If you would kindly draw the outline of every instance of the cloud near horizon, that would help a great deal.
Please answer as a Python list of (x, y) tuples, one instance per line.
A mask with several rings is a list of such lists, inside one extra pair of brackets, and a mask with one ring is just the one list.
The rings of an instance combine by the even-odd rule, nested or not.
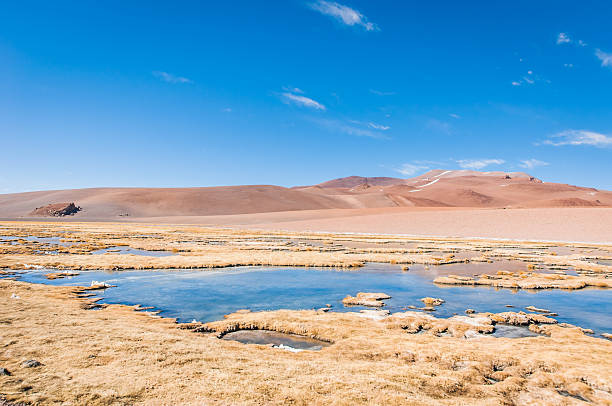
[(477, 159), (473, 160), (471, 159), (469, 160), (456, 160), (456, 162), (461, 168), (466, 169), (478, 170), (492, 165), (501, 165), (505, 163), (505, 160), (499, 159)]
[(580, 146), (582, 145), (599, 147), (600, 148), (612, 146), (612, 136), (605, 135), (600, 133), (584, 130), (567, 130), (548, 137), (550, 138), (541, 143), (554, 146), (563, 146), (567, 145), (574, 146)]
[(421, 171), (429, 169), (429, 166), (417, 165), (418, 164), (404, 163), (406, 164), (402, 164), (399, 168), (393, 169), (397, 172), (405, 176), (411, 176)]
[(319, 0), (309, 4), (310, 8), (321, 13), (321, 14), (329, 16), (346, 25), (351, 26), (360, 26), (367, 31), (380, 31), (377, 25), (368, 21), (366, 17), (358, 11), (347, 6), (334, 2)]
[(155, 77), (169, 83), (180, 83), (189, 84), (194, 82), (190, 79), (186, 78), (187, 77), (176, 76), (170, 73), (162, 71), (153, 71), (152, 73), (154, 77)]
[(535, 159), (530, 159), (526, 160), (522, 160), (520, 164), (518, 165), (520, 166), (527, 169), (532, 169), (539, 166), (545, 166), (549, 165), (549, 163)]
[(312, 109), (325, 111), (326, 107), (322, 104), (308, 97), (298, 94), (287, 92), (285, 92), (281, 94), (284, 102), (288, 104), (293, 104), (302, 107), (312, 108)]

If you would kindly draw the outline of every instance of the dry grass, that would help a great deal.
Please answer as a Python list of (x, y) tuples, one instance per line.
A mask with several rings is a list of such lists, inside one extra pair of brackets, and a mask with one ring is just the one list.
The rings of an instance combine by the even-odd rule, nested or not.
[[(595, 263), (596, 258), (612, 257), (612, 247), (599, 245), (530, 243), (525, 242), (419, 238), (377, 235), (356, 235), (321, 233), (298, 233), (220, 229), (191, 226), (97, 223), (40, 223), (4, 222), (0, 225), (0, 268), (22, 269), (32, 265), (62, 270), (111, 269), (125, 269), (214, 268), (245, 265), (343, 267), (359, 267), (368, 262), (402, 264), (408, 270), (410, 264), (438, 265), (445, 264), (492, 262), (498, 260), (512, 260), (525, 262), (525, 271), (546, 267), (564, 270), (573, 267), (583, 276), (612, 274), (612, 267)], [(172, 252), (177, 255), (162, 257), (117, 254), (112, 252), (101, 255), (91, 255), (92, 251), (117, 246), (128, 246), (135, 249)], [(26, 240), (27, 236), (60, 237), (65, 246)], [(2, 240), (2, 236), (18, 237), (20, 240)]]
[(360, 306), (381, 307), (385, 305), (385, 304), (382, 300), (391, 298), (390, 296), (384, 293), (366, 292), (358, 292), (355, 297), (348, 295), (344, 298), (343, 297), (342, 303), (346, 306)]
[[(491, 329), (490, 317), (481, 315), (444, 320), (420, 313), (400, 313), (377, 321), (352, 313), (326, 313), (313, 311), (239, 312), (213, 324), (184, 326), (196, 331), (180, 328), (172, 320), (156, 318), (125, 306), (112, 305), (97, 311), (85, 310), (88, 300), (76, 298), (74, 288), (45, 286), (0, 280), (0, 320), (2, 339), (0, 365), (11, 372), (12, 376), (0, 376), (0, 394), (9, 400), (43, 404), (61, 403), (102, 405), (117, 404), (326, 404), (338, 405), (367, 404), (468, 405), (531, 404), (575, 404), (578, 396), (597, 404), (612, 404), (612, 347), (609, 341), (585, 336), (578, 328), (564, 328), (554, 325), (541, 327), (550, 337), (511, 339), (473, 336), (467, 332)], [(330, 341), (334, 344), (318, 352), (293, 353), (260, 345), (247, 345), (218, 339), (217, 334), (243, 328), (256, 328), (295, 333)], [(20, 363), (31, 358), (44, 364), (34, 368), (23, 368)], [(409, 334), (425, 330), (425, 334)]]
[(612, 288), (612, 279), (604, 277), (592, 277), (554, 274), (536, 274), (529, 272), (502, 272), (497, 275), (481, 275), (477, 278), (454, 275), (435, 278), (433, 283), (447, 285), (454, 285), (475, 286), (479, 285), (499, 288), (522, 289), (549, 289), (553, 288), (573, 290), (588, 287)]
[[(544, 315), (523, 313), (477, 314), (440, 319), (427, 314), (408, 312), (386, 316), (386, 312), (344, 313), (313, 311), (239, 312), (215, 323), (184, 325), (124, 306), (103, 306), (83, 296), (77, 299), (74, 288), (41, 286), (0, 279), (0, 366), (12, 371), (12, 376), (0, 376), (0, 397), (37, 404), (201, 404), (205, 402), (227, 404), (483, 404), (575, 404), (581, 397), (597, 404), (612, 404), (612, 348), (609, 341), (587, 337), (579, 327), (555, 325), (555, 320)], [(524, 242), (418, 238), (394, 236), (247, 231), (187, 226), (97, 223), (34, 223), (0, 222), (0, 268), (0, 275), (11, 275), (10, 269), (41, 267), (63, 270), (98, 269), (207, 268), (248, 265), (359, 267), (367, 262), (434, 265), (466, 262), (481, 263), (505, 260), (524, 261), (526, 272), (506, 272), (478, 277), (454, 276), (436, 282), (464, 285), (482, 284), (510, 288), (579, 288), (585, 286), (611, 287), (612, 267), (595, 263), (598, 258), (612, 258), (612, 247), (599, 245), (531, 243)], [(243, 328), (259, 328), (304, 335), (335, 343), (319, 352), (292, 353), (264, 346), (248, 345), (217, 339), (218, 335)], [(496, 322), (525, 325), (550, 337), (499, 339), (480, 335), (492, 331)], [(172, 251), (176, 256), (153, 257), (112, 253), (93, 255), (92, 251), (117, 246), (154, 251)], [(26, 240), (28, 236), (58, 237), (69, 246)], [(32, 358), (42, 362), (42, 367), (22, 368), (21, 362)], [(580, 276), (564, 275), (572, 267)], [(64, 272), (51, 272), (48, 277), (62, 277)], [(20, 237), (10, 241), (2, 236)]]

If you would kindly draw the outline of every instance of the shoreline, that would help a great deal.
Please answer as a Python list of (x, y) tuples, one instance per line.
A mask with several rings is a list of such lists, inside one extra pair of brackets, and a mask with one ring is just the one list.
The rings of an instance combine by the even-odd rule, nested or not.
[[(29, 283), (0, 278), (0, 320), (6, 345), (0, 348), (0, 367), (10, 370), (11, 376), (0, 376), (0, 394), (10, 401), (46, 404), (65, 402), (94, 404), (197, 404), (208, 398), (236, 404), (319, 404), (335, 402), (342, 404), (491, 404), (511, 401), (517, 403), (562, 404), (567, 393), (599, 403), (612, 402), (612, 345), (608, 340), (586, 335), (580, 327), (522, 321), (544, 336), (520, 338), (497, 338), (481, 333), (492, 328), (490, 323), (525, 319), (513, 309), (502, 313), (480, 313), (442, 318), (419, 312), (395, 311), (391, 314), (300, 310), (278, 310), (258, 312), (237, 312), (210, 323), (178, 323), (176, 319), (136, 310), (143, 307), (108, 303), (93, 311), (99, 298), (74, 293), (82, 288)], [(194, 226), (58, 222), (0, 222), (0, 235), (8, 236), (0, 245), (0, 267), (51, 266), (61, 275), (61, 270), (177, 267), (175, 265), (272, 264), (295, 266), (363, 264), (377, 262), (401, 266), (472, 271), (479, 265), (495, 278), (528, 280), (530, 272), (553, 283), (575, 267), (580, 278), (606, 278), (612, 271), (612, 265), (596, 264), (597, 258), (612, 258), (612, 245), (537, 243), (492, 240), (442, 239), (335, 233), (278, 232)], [(318, 351), (292, 352), (264, 345), (246, 344), (216, 338), (220, 332), (254, 328), (300, 335), (334, 343)], [(136, 250), (172, 252), (171, 256), (157, 257), (120, 253), (92, 254), (96, 250), (125, 245)], [(502, 269), (508, 261), (517, 261), (519, 274), (494, 272), (498, 262)], [(43, 365), (30, 368), (22, 366), (31, 359)]]
[[(97, 285), (86, 286), (82, 285), (54, 285), (40, 282), (20, 280), (19, 274), (0, 277), (0, 281), (6, 280), (52, 288), (63, 287), (72, 289), (76, 299), (83, 300), (90, 305), (88, 309), (102, 309), (108, 306), (124, 306), (138, 312), (166, 319), (182, 325), (191, 325), (195, 322), (179, 321), (179, 317), (159, 316), (159, 314), (169, 310), (154, 305), (141, 303), (129, 304), (121, 301), (115, 302), (105, 302), (105, 297), (96, 297), (97, 291), (116, 288), (116, 285), (105, 285), (104, 281)], [(439, 320), (449, 320), (461, 313), (446, 314), (438, 316), (438, 313), (430, 313), (436, 309), (429, 307), (419, 308), (405, 304), (401, 310), (390, 310), (386, 303), (382, 303), (374, 309), (386, 311), (391, 315), (417, 311), (423, 315), (430, 315)], [(349, 313), (372, 309), (367, 306), (363, 309), (356, 308), (365, 306), (358, 303), (349, 305), (345, 304), (346, 298), (340, 302), (344, 305), (345, 311), (338, 311), (332, 307), (325, 308), (324, 312), (339, 313)], [(543, 311), (529, 309), (530, 305), (524, 308), (513, 305), (506, 311), (518, 312), (528, 315), (534, 315), (538, 313), (555, 314), (549, 310)], [(287, 310), (296, 312), (316, 310), (316, 306), (312, 308), (300, 308), (296, 309), (284, 308), (273, 310), (255, 310), (252, 314)], [(269, 267), (240, 267), (239, 272), (244, 273), (254, 271), (275, 271)], [(594, 336), (592, 330), (589, 337), (611, 340), (610, 333), (602, 330)], [(534, 293), (542, 291), (560, 289), (553, 287), (543, 288), (522, 288), (520, 289)], [(606, 287), (587, 286), (573, 290), (607, 290)], [(198, 321), (194, 323), (204, 325), (221, 322), (223, 318), (204, 321)], [(501, 285), (493, 287), (500, 289), (513, 290), (514, 288), (507, 286)], [(478, 285), (456, 284), (464, 288), (477, 287)], [(591, 330), (582, 325), (571, 325), (583, 330)], [(486, 310), (479, 313), (486, 314), (495, 314), (495, 312)], [(432, 280), (430, 285), (439, 285), (438, 280)], [(185, 269), (177, 269), (176, 272), (189, 271)], [(464, 312), (464, 313), (472, 316), (473, 312)], [(125, 270), (120, 272), (127, 272), (139, 270)], [(557, 320), (557, 315), (553, 315), (553, 319)], [(467, 305), (465, 310), (472, 310)], [(248, 306), (245, 311), (251, 312)], [(527, 309), (532, 313), (524, 313)], [(191, 271), (200, 271), (200, 269), (194, 269)], [(237, 314), (243, 310), (236, 310)], [(358, 272), (362, 269), (358, 269), (353, 272)], [(83, 271), (87, 273), (96, 271)], [(255, 268), (253, 269), (241, 269), (243, 268)], [(326, 271), (323, 267), (320, 271)], [(148, 271), (159, 271), (157, 270), (144, 270)], [(291, 269), (284, 272), (292, 272)], [(320, 306), (319, 310), (324, 309)]]

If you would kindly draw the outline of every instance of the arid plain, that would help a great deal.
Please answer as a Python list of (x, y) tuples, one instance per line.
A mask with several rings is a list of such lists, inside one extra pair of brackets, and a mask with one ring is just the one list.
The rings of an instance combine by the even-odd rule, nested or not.
[[(438, 316), (454, 297), (423, 297), (420, 303), (403, 303), (400, 310), (387, 311), (385, 292), (377, 292), (366, 306), (346, 307), (340, 302), (358, 304), (359, 292), (347, 290), (333, 305), (321, 304), (311, 310), (290, 308), (267, 311), (237, 310), (217, 320), (182, 322), (157, 314), (158, 310), (105, 302), (96, 293), (116, 289), (96, 280), (83, 287), (60, 284), (100, 269), (111, 273), (180, 269), (206, 272), (245, 267), (322, 267), (357, 274), (372, 264), (387, 264), (403, 274), (422, 273), (431, 285), (496, 292), (531, 292), (534, 300), (543, 292), (609, 291), (612, 285), (612, 214), (610, 192), (542, 182), (522, 174), (433, 172), (423, 178), (397, 181), (390, 178), (348, 178), (312, 187), (288, 189), (270, 193), (268, 187), (235, 187), (230, 190), (198, 190), (200, 197), (186, 198), (195, 191), (179, 191), (169, 199), (151, 198), (157, 191), (113, 190), (85, 190), (0, 196), (0, 250), (0, 323), (2, 331), (0, 394), (6, 401), (39, 404), (488, 404), (612, 404), (612, 329), (591, 332), (587, 322), (566, 323), (555, 308), (515, 307), (493, 312), (468, 306), (450, 317)], [(279, 346), (248, 344), (218, 338), (240, 330), (268, 330), (321, 340), (328, 344), (318, 351), (288, 351)], [(82, 207), (75, 215), (57, 218), (29, 215), (42, 205), (67, 201)], [(519, 327), (527, 334), (515, 338), (493, 335), (504, 326)], [(58, 284), (53, 286), (21, 280), (32, 274)], [(263, 197), (250, 195), (249, 188), (264, 188)], [(600, 302), (604, 312), (611, 302)]]

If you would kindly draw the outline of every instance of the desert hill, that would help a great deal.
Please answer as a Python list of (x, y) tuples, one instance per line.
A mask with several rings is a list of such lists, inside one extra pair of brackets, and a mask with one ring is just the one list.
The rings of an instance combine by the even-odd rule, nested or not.
[(612, 192), (563, 184), (543, 182), (523, 172), (483, 172), (464, 170), (434, 170), (409, 179), (382, 177), (362, 177), (354, 176), (331, 180), (317, 185), (288, 188), (278, 186), (262, 185), (192, 188), (98, 188), (32, 192), (0, 195), (0, 218), (29, 217), (46, 212), (35, 209), (62, 202), (72, 202), (83, 209), (71, 217), (78, 218), (100, 218), (182, 216), (202, 216), (283, 212), (306, 210), (381, 208), (396, 207), (449, 207), (494, 208), (589, 207), (612, 206)]

